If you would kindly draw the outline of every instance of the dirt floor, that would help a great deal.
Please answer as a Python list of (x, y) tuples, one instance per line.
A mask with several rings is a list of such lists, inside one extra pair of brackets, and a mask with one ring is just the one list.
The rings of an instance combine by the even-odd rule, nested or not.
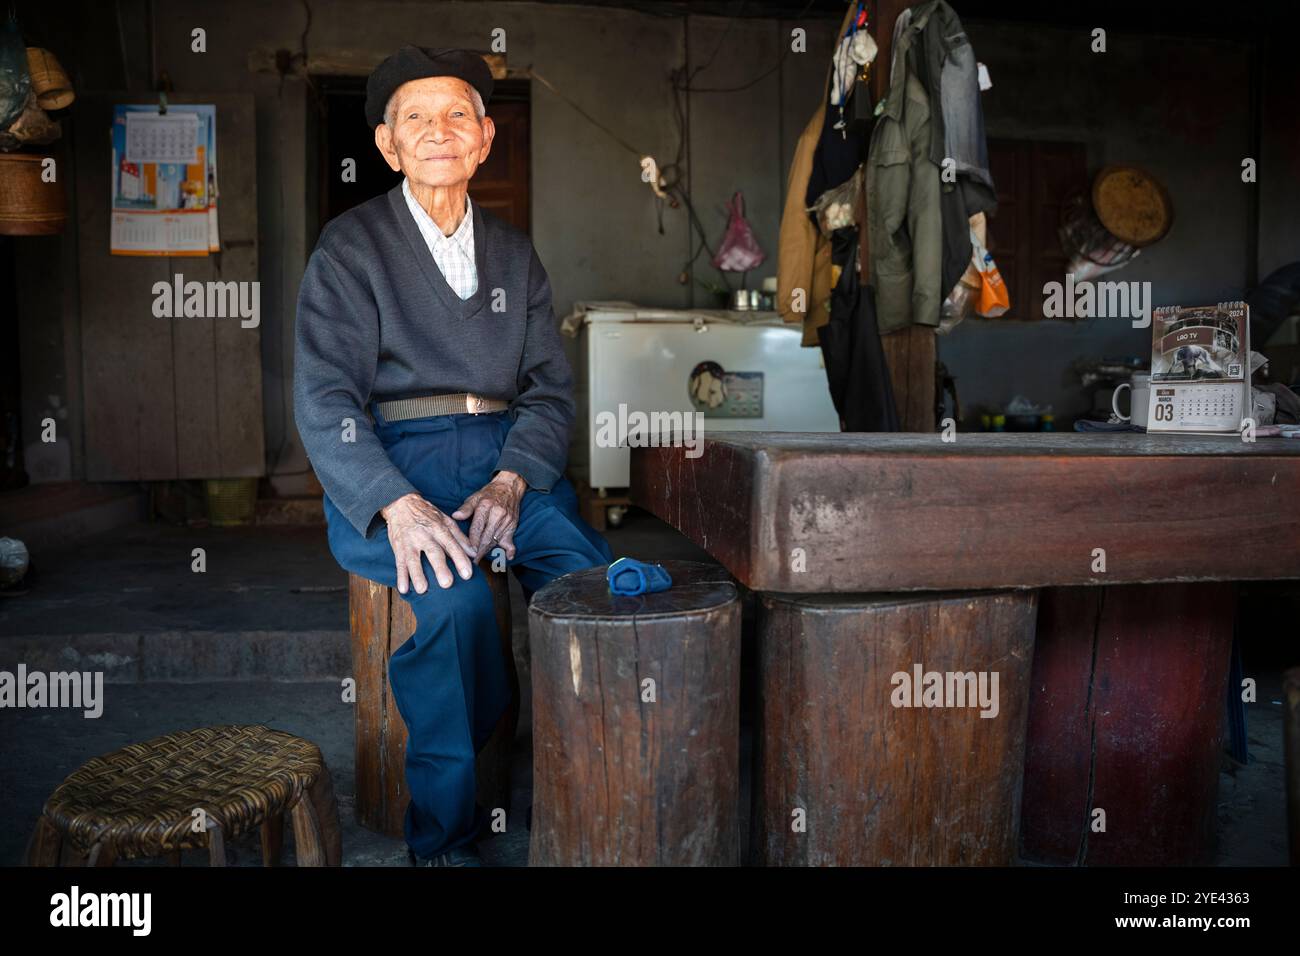
[[(261, 723), (311, 739), (320, 746), (333, 776), (340, 809), (346, 865), (406, 866), (405, 843), (364, 830), (354, 820), (353, 707), (341, 700), (339, 677), (349, 672), (346, 577), (331, 560), (321, 528), (184, 529), (159, 525), (137, 525), (95, 538), (72, 552), (37, 556), (35, 580), (27, 594), (0, 599), (0, 668), (11, 670), (20, 659), (32, 669), (103, 669), (108, 677), (104, 714), (91, 721), (68, 709), (0, 709), (0, 817), (12, 824), (0, 830), (0, 866), (17, 864), (45, 798), (66, 775), (95, 755), (178, 729), (221, 723)], [(1241, 766), (1225, 756), (1220, 782), (1217, 862), (1223, 866), (1286, 864), (1279, 665), (1268, 663), (1256, 674), (1247, 642), (1246, 671), (1259, 679), (1259, 702), (1249, 707), (1250, 762)], [(514, 759), (512, 805), (506, 832), (480, 845), (488, 865), (523, 866), (529, 857), (525, 812), (531, 802), (530, 704), (526, 666), (527, 616), (521, 593), (514, 584), (514, 634), (524, 696)], [(616, 554), (652, 560), (708, 558), (669, 527), (635, 510), (607, 535)], [(228, 844), (231, 865), (261, 864), (255, 836)], [(748, 712), (742, 714), (742, 808), (748, 809), (750, 725)], [(207, 865), (206, 850), (187, 853), (185, 865)], [(203, 548), (207, 571), (193, 572), (194, 548)], [(292, 838), (287, 828), (285, 862), (292, 863)]]

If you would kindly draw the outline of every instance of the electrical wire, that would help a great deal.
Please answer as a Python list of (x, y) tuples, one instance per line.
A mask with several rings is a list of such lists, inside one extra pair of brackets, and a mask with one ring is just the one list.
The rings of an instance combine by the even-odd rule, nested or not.
[[(739, 92), (750, 88), (773, 73), (780, 69), (792, 49), (787, 45), (775, 64), (749, 81), (738, 86), (728, 87), (697, 87), (690, 85), (690, 81), (705, 67), (700, 67), (693, 71), (685, 84), (675, 87), (683, 92), (702, 93), (714, 93)], [(816, 0), (808, 0), (803, 9), (791, 19), (800, 19), (807, 15)], [(734, 18), (729, 25), (727, 30), (735, 22)], [(712, 62), (712, 57), (704, 66)]]

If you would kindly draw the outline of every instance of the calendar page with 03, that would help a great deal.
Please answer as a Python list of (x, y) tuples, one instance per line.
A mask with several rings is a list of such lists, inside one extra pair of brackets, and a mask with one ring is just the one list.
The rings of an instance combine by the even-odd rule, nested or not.
[(1148, 432), (1170, 431), (1175, 432), (1238, 433), (1250, 407), (1249, 344), (1249, 307), (1243, 302), (1227, 302), (1212, 306), (1185, 308), (1171, 305), (1157, 309), (1153, 318), (1152, 370), (1147, 425)]

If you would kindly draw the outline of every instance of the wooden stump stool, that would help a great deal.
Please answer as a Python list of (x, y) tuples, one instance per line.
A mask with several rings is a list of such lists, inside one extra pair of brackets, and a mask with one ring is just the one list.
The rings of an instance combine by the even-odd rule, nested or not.
[(110, 866), (115, 860), (168, 855), (178, 866), (182, 849), (207, 848), (212, 866), (225, 866), (225, 842), (254, 827), (260, 827), (264, 866), (276, 866), (280, 861), (284, 814), (291, 817), (298, 866), (341, 865), (341, 834), (330, 774), (316, 744), (287, 733), (256, 725), (210, 727), (164, 735), (90, 760), (71, 775), (49, 796), (28, 846), (28, 865), (57, 866), (65, 859), (79, 860), (90, 866)]
[(663, 562), (674, 582), (670, 590), (634, 598), (613, 596), (608, 590), (604, 566), (566, 575), (537, 592), (529, 609), (533, 684), (534, 796), (529, 865), (738, 865), (739, 691), (741, 608), (736, 588), (722, 568), (693, 562)]
[[(758, 713), (751, 835), (751, 861), (763, 865), (1006, 865), (1013, 862), (1017, 845), (1030, 665), (1033, 652), (1035, 591), (902, 595), (760, 595), (758, 637)], [(925, 706), (930, 673), (941, 674), (940, 706)], [(979, 705), (980, 676), (997, 711)], [(997, 695), (993, 695), (992, 672), (998, 674)]]
[[(356, 766), (355, 771), (357, 820), (362, 826), (398, 838), (404, 837), (404, 817), (410, 797), (405, 774), (405, 756), (408, 734), (389, 684), (388, 664), (390, 656), (413, 634), (417, 625), (409, 604), (396, 590), (355, 575), (350, 575), (350, 626), (354, 678), (356, 682), (355, 727)], [(511, 704), (476, 760), (477, 802), (485, 808), (509, 811), (511, 754), (518, 725), (520, 695), (511, 637), (512, 629), (508, 572), (492, 571), (489, 556), (479, 562), (492, 592), (501, 645), (512, 692)]]

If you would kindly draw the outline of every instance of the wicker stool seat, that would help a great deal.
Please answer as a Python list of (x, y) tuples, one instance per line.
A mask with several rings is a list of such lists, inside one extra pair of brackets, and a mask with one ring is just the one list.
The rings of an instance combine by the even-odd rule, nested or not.
[(88, 865), (110, 865), (114, 860), (168, 855), (178, 864), (181, 850), (208, 847), (211, 865), (225, 865), (225, 841), (260, 826), (264, 865), (278, 865), (284, 813), (291, 815), (299, 866), (339, 865), (341, 857), (340, 831), (331, 778), (319, 748), (310, 741), (259, 725), (233, 725), (200, 728), (161, 736), (91, 759), (65, 779), (48, 798), (27, 852), (30, 865), (57, 865), (67, 849), (84, 858)]

